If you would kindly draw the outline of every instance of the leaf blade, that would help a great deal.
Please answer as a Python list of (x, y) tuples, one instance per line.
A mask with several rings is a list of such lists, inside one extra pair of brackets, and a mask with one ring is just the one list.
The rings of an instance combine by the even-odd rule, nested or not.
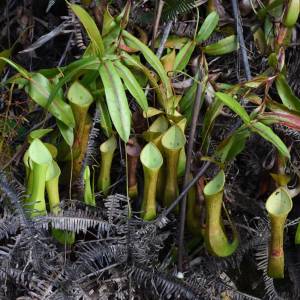
[(140, 106), (145, 112), (148, 110), (148, 105), (147, 98), (140, 85), (130, 70), (124, 65), (119, 61), (115, 61), (114, 63), (116, 67), (118, 73), (127, 88), (132, 96), (136, 99), (137, 102)]
[(251, 123), (251, 128), (252, 130), (260, 135), (266, 140), (272, 143), (278, 150), (282, 155), (288, 158), (290, 158), (290, 154), (288, 149), (281, 139), (275, 134), (271, 128), (260, 122), (254, 122), (256, 123)]
[(218, 24), (219, 20), (219, 16), (217, 12), (215, 11), (213, 11), (206, 17), (196, 37), (196, 42), (199, 43), (206, 41), (210, 36), (211, 35)]
[(87, 12), (87, 11), (83, 9), (80, 5), (74, 4), (70, 4), (70, 7), (75, 14), (79, 19), (83, 25), (88, 35), (91, 40), (93, 47), (100, 58), (104, 55), (104, 46), (102, 38), (100, 33), (95, 22)]
[(116, 129), (123, 141), (127, 142), (129, 138), (131, 126), (131, 113), (128, 104), (124, 88), (120, 78), (112, 62), (110, 61), (106, 61), (100, 66), (99, 71), (104, 87), (106, 97), (106, 101), (111, 118), (114, 125)]
[(215, 96), (219, 99), (232, 110), (238, 115), (240, 116), (244, 123), (248, 124), (249, 122), (250, 124), (250, 118), (246, 111), (234, 98), (229, 95), (225, 93), (220, 92), (216, 92), (215, 95)]

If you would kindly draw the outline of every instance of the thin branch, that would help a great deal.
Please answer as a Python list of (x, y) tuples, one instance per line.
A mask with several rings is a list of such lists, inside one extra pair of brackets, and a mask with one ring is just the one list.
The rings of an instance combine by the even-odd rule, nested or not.
[(156, 5), (156, 13), (154, 21), (153, 32), (152, 38), (151, 45), (152, 50), (154, 50), (155, 39), (156, 39), (158, 29), (160, 21), (163, 8), (163, 7), (165, 3), (163, 0), (157, 0)]
[(236, 29), (239, 42), (241, 51), (243, 64), (245, 73), (245, 76), (248, 82), (252, 78), (251, 73), (249, 63), (247, 52), (247, 49), (245, 45), (245, 41), (244, 39), (242, 26), (240, 16), (237, 0), (231, 0), (232, 7), (235, 21), (236, 25)]
[(154, 221), (154, 222), (158, 222), (163, 219), (165, 219), (167, 215), (171, 213), (174, 208), (178, 205), (188, 192), (190, 189), (199, 179), (206, 171), (211, 164), (211, 163), (212, 162), (208, 161), (203, 164), (203, 165), (199, 170), (196, 175), (186, 186), (182, 191), (180, 194), (166, 210), (161, 213)]
[[(184, 176), (183, 187), (185, 188), (188, 182), (190, 174), (193, 148), (196, 130), (198, 120), (201, 107), (203, 102), (202, 100), (203, 88), (202, 84), (203, 83), (199, 82), (197, 86), (197, 90), (194, 103), (193, 108), (192, 120), (190, 129), (188, 145), (187, 150), (187, 155), (185, 172)], [(180, 209), (179, 232), (178, 260), (178, 276), (183, 278), (183, 266), (184, 234), (186, 214), (186, 195), (184, 195), (181, 204)], [(201, 65), (199, 61), (199, 80), (201, 81)]]
[(173, 21), (169, 21), (166, 26), (161, 40), (160, 43), (159, 47), (156, 53), (156, 56), (160, 59), (163, 52), (165, 45), (166, 42), (170, 33), (173, 23)]

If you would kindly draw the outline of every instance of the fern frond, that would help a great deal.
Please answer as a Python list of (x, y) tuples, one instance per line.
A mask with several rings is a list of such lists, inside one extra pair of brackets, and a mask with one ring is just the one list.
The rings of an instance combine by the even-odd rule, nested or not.
[(146, 289), (149, 293), (155, 299), (159, 298), (168, 299), (176, 299), (174, 298), (183, 299), (192, 299), (194, 300), (199, 299), (203, 299), (193, 287), (186, 283), (171, 275), (162, 273), (155, 269), (146, 268), (139, 265), (134, 265), (131, 270), (130, 275), (132, 279), (133, 284), (140, 289)]
[(170, 20), (174, 20), (178, 15), (182, 15), (187, 13), (191, 11), (195, 6), (195, 0), (186, 0), (182, 1), (172, 0), (166, 0), (165, 3), (162, 13), (162, 19), (167, 21)]
[(79, 255), (78, 264), (79, 266), (83, 266), (90, 271), (94, 272), (101, 268), (105, 267), (112, 263), (118, 262), (122, 262), (126, 261), (127, 257), (127, 249), (125, 243), (110, 244), (107, 242), (97, 241), (93, 242), (84, 243), (80, 244), (77, 251)]
[(0, 240), (7, 238), (12, 235), (15, 235), (17, 231), (20, 227), (20, 220), (18, 216), (14, 213), (11, 213), (8, 209), (4, 208), (4, 210), (3, 214), (0, 219)]
[(92, 211), (88, 209), (84, 210), (74, 209), (69, 209), (62, 211), (56, 215), (50, 214), (46, 216), (36, 217), (35, 222), (36, 226), (48, 230), (49, 226), (49, 222), (51, 224), (52, 228), (70, 231), (78, 233), (81, 231), (85, 234), (89, 228), (96, 228), (101, 232), (108, 232), (115, 228), (115, 225), (109, 223), (103, 220), (97, 213)]
[(265, 287), (265, 295), (268, 299), (272, 299), (276, 300), (278, 299), (282, 299), (278, 293), (275, 287), (273, 278), (269, 277), (267, 273), (268, 263), (268, 241), (265, 242), (257, 247), (255, 256), (257, 261), (257, 266), (258, 270), (262, 270), (263, 274), (263, 279)]
[(128, 205), (128, 199), (126, 196), (119, 194), (115, 194), (107, 197), (104, 201), (104, 205), (106, 209), (106, 215), (110, 224), (115, 224), (119, 222), (123, 219), (127, 219), (128, 212), (128, 208), (127, 203)]

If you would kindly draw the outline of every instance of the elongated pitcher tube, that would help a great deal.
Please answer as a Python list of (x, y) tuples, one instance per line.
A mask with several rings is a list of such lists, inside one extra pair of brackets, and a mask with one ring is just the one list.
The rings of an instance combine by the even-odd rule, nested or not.
[(165, 207), (169, 206), (176, 198), (178, 194), (177, 171), (178, 164), (180, 152), (184, 146), (185, 142), (185, 137), (181, 129), (177, 125), (173, 125), (175, 126), (170, 127), (167, 132), (163, 136), (161, 142), (163, 147), (165, 162), (166, 160), (166, 179), (165, 186), (164, 190), (163, 203)]
[(286, 219), (288, 214), (292, 208), (292, 202), (291, 198), (289, 194), (285, 188), (280, 187), (271, 194), (267, 200), (266, 207), (271, 225), (271, 238), (269, 246), (268, 271), (268, 275), (273, 278), (284, 278), (284, 252), (283, 247), (284, 231), (284, 227)]
[(126, 146), (127, 161), (128, 167), (128, 193), (130, 198), (136, 198), (138, 194), (137, 175), (137, 169), (139, 158), (141, 152), (141, 148), (136, 139), (130, 139)]
[(45, 186), (47, 170), (49, 166), (52, 161), (52, 157), (51, 154), (45, 145), (38, 139), (34, 139), (31, 144), (28, 150), (28, 154), (32, 167), (32, 183), (31, 194), (28, 201), (30, 209), (30, 216), (32, 217), (46, 214), (45, 191)]
[(144, 220), (152, 220), (156, 215), (156, 191), (157, 181), (159, 170), (163, 163), (163, 158), (158, 148), (154, 144), (150, 142), (143, 149), (140, 156), (140, 159), (143, 166), (144, 176), (144, 191), (142, 209), (142, 216)]
[[(148, 131), (143, 134), (144, 137), (146, 141), (154, 143), (157, 147), (162, 154), (163, 152), (163, 148), (161, 142), (162, 137), (163, 135), (167, 130), (169, 125), (167, 119), (163, 116), (159, 116), (151, 125), (148, 130)], [(156, 194), (157, 200), (162, 200), (163, 198), (166, 174), (165, 167), (165, 165), (162, 165), (159, 171), (157, 183)]]
[(204, 191), (205, 202), (206, 208), (206, 219), (205, 236), (204, 236), (207, 249), (211, 254), (221, 257), (225, 257), (231, 255), (236, 249), (238, 245), (238, 240), (237, 233), (234, 227), (232, 225), (233, 233), (233, 241), (230, 243), (227, 238), (223, 228), (224, 228), (221, 215), (223, 196), (225, 180), (225, 175), (223, 169), (205, 186)]
[(106, 195), (108, 194), (110, 185), (111, 185), (111, 167), (114, 154), (115, 150), (117, 147), (117, 142), (115, 137), (111, 136), (108, 140), (101, 144), (100, 149), (101, 156), (101, 160), (100, 173), (97, 182), (97, 186), (98, 190), (103, 192), (105, 196)]
[(83, 159), (86, 153), (88, 142), (89, 130), (90, 126), (87, 126), (91, 123), (88, 111), (90, 106), (93, 101), (93, 98), (89, 91), (79, 82), (75, 81), (69, 88), (67, 96), (69, 100), (74, 114), (75, 122), (75, 135), (73, 147), (73, 154), (78, 155), (73, 158), (73, 178), (74, 180), (79, 177), (81, 172)]
[(84, 200), (87, 205), (93, 206), (95, 207), (96, 205), (94, 192), (92, 188), (91, 181), (90, 170), (89, 166), (86, 166), (85, 168), (83, 177), (84, 181)]
[[(49, 166), (47, 171), (46, 180), (46, 188), (49, 204), (50, 212), (55, 215), (57, 215), (61, 212), (60, 206), (59, 183), (59, 177), (61, 173), (60, 169), (56, 162), (53, 160)], [(75, 233), (53, 228), (52, 229), (52, 236), (59, 242), (64, 245), (65, 244), (72, 245), (75, 241)]]

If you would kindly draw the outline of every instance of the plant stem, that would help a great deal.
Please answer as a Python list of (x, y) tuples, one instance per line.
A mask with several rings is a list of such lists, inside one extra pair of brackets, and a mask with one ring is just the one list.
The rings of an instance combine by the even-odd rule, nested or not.
[(163, 54), (164, 47), (170, 33), (173, 23), (173, 21), (169, 21), (166, 26), (164, 32), (158, 49), (156, 53), (156, 56), (159, 58), (161, 58), (162, 52)]
[[(193, 107), (193, 112), (188, 144), (187, 151), (186, 167), (185, 170), (183, 185), (184, 189), (186, 187), (189, 179), (190, 173), (192, 156), (194, 141), (195, 134), (199, 115), (202, 104), (202, 83), (198, 83), (196, 95)], [(185, 227), (186, 209), (186, 195), (184, 195), (181, 204), (180, 209), (179, 232), (178, 260), (178, 273), (183, 273), (183, 263), (184, 241), (184, 231)], [(199, 70), (201, 74), (201, 68), (199, 65)]]
[(251, 80), (251, 74), (248, 57), (247, 53), (247, 49), (246, 47), (244, 38), (243, 33), (238, 5), (237, 2), (237, 0), (231, 0), (232, 7), (235, 21), (236, 25), (236, 29), (239, 42), (241, 51), (243, 64), (245, 73), (245, 76), (247, 81)]
[(157, 0), (156, 3), (156, 13), (153, 26), (153, 34), (151, 44), (152, 51), (154, 49), (155, 41), (157, 34), (158, 29), (161, 17), (162, 11), (164, 5), (164, 1), (162, 0)]

